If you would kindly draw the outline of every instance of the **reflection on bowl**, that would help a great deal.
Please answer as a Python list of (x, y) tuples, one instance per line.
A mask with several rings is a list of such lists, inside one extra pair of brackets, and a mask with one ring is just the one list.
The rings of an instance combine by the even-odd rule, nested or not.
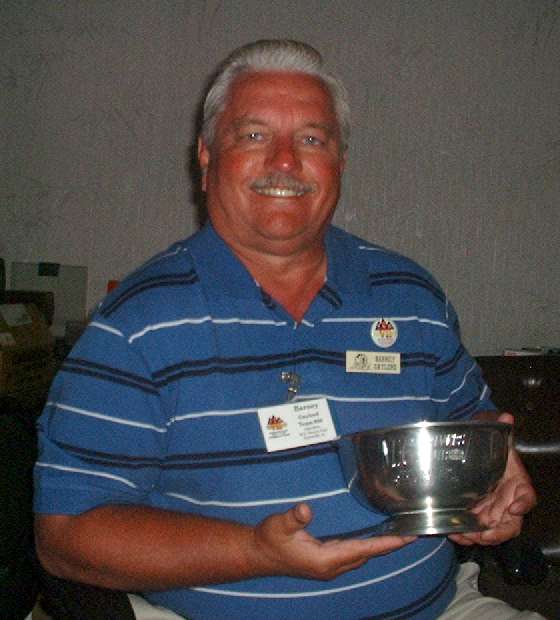
[(454, 532), (477, 531), (483, 529), (470, 509), (496, 486), (504, 471), (511, 442), (511, 425), (495, 422), (470, 421), (466, 422), (423, 422), (395, 427), (369, 430), (342, 437), (339, 441), (339, 455), (346, 480), (353, 495), (363, 504), (377, 513), (381, 512), (390, 517), (378, 527), (378, 534), (441, 534)]

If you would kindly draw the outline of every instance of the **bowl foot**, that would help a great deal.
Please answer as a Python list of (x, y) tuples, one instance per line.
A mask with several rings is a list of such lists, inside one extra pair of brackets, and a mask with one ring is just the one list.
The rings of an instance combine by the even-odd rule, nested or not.
[(438, 535), (454, 533), (483, 531), (486, 527), (480, 525), (476, 516), (471, 512), (460, 510), (437, 511), (406, 513), (395, 515), (380, 523), (372, 534), (376, 536), (385, 535)]

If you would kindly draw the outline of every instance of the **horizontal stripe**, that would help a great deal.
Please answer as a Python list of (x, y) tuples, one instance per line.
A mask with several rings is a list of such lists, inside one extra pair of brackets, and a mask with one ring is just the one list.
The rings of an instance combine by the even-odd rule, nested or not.
[(69, 366), (61, 368), (61, 372), (86, 376), (94, 377), (94, 378), (137, 389), (154, 395), (158, 394), (157, 388), (151, 388), (120, 378), (111, 376), (101, 373), (86, 369)]
[(142, 337), (151, 332), (178, 327), (185, 325), (199, 325), (208, 322), (215, 324), (229, 324), (252, 325), (280, 327), (287, 325), (287, 321), (281, 321), (254, 319), (243, 319), (238, 317), (234, 317), (219, 319), (206, 315), (207, 316), (192, 318), (185, 318), (148, 325), (141, 330), (133, 334), (128, 339), (129, 344), (137, 339)]
[(189, 273), (165, 274), (145, 279), (132, 285), (105, 306), (102, 306), (100, 313), (103, 317), (108, 317), (129, 300), (146, 291), (163, 287), (192, 285), (198, 281), (198, 276), (192, 269)]
[(411, 401), (425, 401), (436, 400), (428, 395), (421, 396), (413, 395), (402, 395), (387, 397), (355, 397), (341, 396), (323, 393), (318, 393), (314, 394), (301, 394), (301, 397), (290, 402), (296, 402), (301, 400), (325, 398), (334, 402), (354, 402), (358, 403), (377, 402), (388, 402)]
[(192, 588), (192, 590), (218, 595), (248, 598), (267, 599), (290, 599), (325, 596), (370, 586), (387, 580), (409, 571), (419, 566), (430, 559), (439, 552), (446, 542), (445, 537), (438, 546), (429, 553), (414, 562), (389, 573), (361, 582), (345, 586), (305, 592), (281, 593), (266, 593), (246, 591), (240, 591), (201, 587)]
[(400, 361), (401, 363), (401, 367), (412, 367), (421, 366), (434, 367), (438, 358), (436, 355), (429, 353), (418, 352), (416, 353), (401, 353)]
[(288, 504), (292, 505), (296, 503), (317, 499), (322, 499), (350, 493), (347, 488), (342, 488), (331, 491), (294, 497), (278, 498), (262, 500), (256, 500), (240, 502), (234, 502), (214, 500), (199, 500), (190, 496), (172, 492), (166, 492), (165, 495), (193, 504), (203, 506), (211, 506), (233, 508), (244, 508), (262, 506), (270, 506), (284, 504)]
[[(264, 371), (272, 370), (285, 367), (289, 367), (294, 364), (293, 360), (279, 360), (278, 362), (266, 364), (256, 364), (240, 366), (213, 366), (205, 368), (186, 370), (181, 371), (157, 382), (157, 387), (165, 387), (171, 383), (185, 378), (205, 376), (213, 374), (239, 374), (251, 372)], [(332, 364), (340, 366), (345, 364), (339, 360), (335, 359), (322, 358), (318, 356), (310, 356), (306, 358), (298, 360), (298, 363), (320, 362), (324, 364)]]
[(102, 380), (109, 381), (130, 387), (136, 388), (149, 393), (154, 394), (158, 393), (157, 388), (151, 380), (141, 376), (109, 366), (78, 358), (74, 358), (68, 357), (63, 363), (60, 371), (65, 372), (90, 376)]
[(444, 403), (449, 401), (453, 395), (457, 393), (463, 389), (466, 383), (468, 376), (477, 368), (476, 363), (473, 364), (467, 371), (464, 375), (461, 382), (457, 387), (450, 391), (449, 396), (443, 399), (439, 399), (433, 398), (433, 402)]
[(441, 327), (448, 329), (449, 327), (446, 323), (439, 321), (416, 316), (386, 316), (384, 317), (331, 317), (322, 319), (321, 322), (326, 323), (358, 323), (362, 322), (371, 323), (375, 323), (383, 318), (389, 321), (396, 322), (406, 322), (410, 321), (429, 324)]
[[(301, 402), (311, 399), (323, 398), (335, 402), (361, 403), (374, 402), (424, 401), (443, 402), (447, 402), (450, 398), (442, 399), (437, 399), (427, 395), (418, 396), (418, 395), (403, 394), (394, 396), (380, 397), (356, 397), (326, 393), (301, 393), (291, 402)], [(257, 408), (246, 408), (248, 409), (220, 410), (199, 411), (185, 414), (179, 416), (175, 416), (170, 423), (182, 422), (191, 419), (219, 416), (234, 416), (250, 414), (256, 414)]]
[(83, 461), (97, 465), (110, 466), (128, 469), (156, 468), (167, 471), (174, 470), (196, 470), (260, 465), (300, 461), (337, 452), (336, 446), (329, 444), (298, 451), (285, 451), (281, 453), (268, 453), (265, 448), (250, 450), (228, 451), (174, 455), (169, 455), (162, 459), (150, 456), (134, 456), (91, 450), (63, 442), (53, 442), (60, 448), (75, 455)]
[(175, 416), (170, 420), (170, 424), (188, 419), (192, 419), (208, 417), (231, 416), (243, 415), (248, 413), (253, 414), (257, 413), (257, 408), (243, 408), (245, 409), (222, 410), (215, 410), (189, 413)]
[[(156, 387), (163, 387), (170, 383), (187, 377), (202, 376), (213, 374), (230, 374), (267, 371), (289, 366), (298, 365), (312, 362), (337, 365), (344, 368), (346, 364), (346, 352), (322, 350), (305, 349), (286, 353), (266, 355), (220, 358), (215, 357), (198, 360), (187, 360), (157, 371), (153, 375)], [(434, 354), (419, 352), (401, 354), (401, 365), (406, 366), (434, 366), (437, 359)]]
[(450, 372), (455, 368), (465, 352), (463, 345), (460, 345), (452, 358), (446, 362), (441, 364), (437, 366), (435, 372), (437, 376), (441, 376)]
[(96, 464), (128, 468), (159, 467), (163, 464), (163, 460), (156, 457), (149, 457), (117, 454), (88, 449), (58, 441), (53, 441), (54, 444), (61, 449), (73, 454), (77, 456), (84, 461)]
[[(175, 455), (168, 457), (169, 460), (192, 460), (216, 463), (215, 459), (222, 459), (222, 464), (226, 466), (230, 464), (241, 464), (253, 462), (252, 459), (270, 463), (275, 462), (286, 462), (305, 459), (309, 458), (337, 452), (336, 446), (331, 443), (324, 443), (316, 445), (271, 453), (267, 452), (265, 448), (229, 451), (220, 451)], [(223, 458), (230, 459), (224, 462)]]
[(100, 329), (109, 333), (111, 333), (120, 337), (124, 337), (124, 335), (121, 331), (98, 321), (91, 321), (93, 322), (89, 323), (89, 327), (92, 327)]
[(75, 473), (114, 480), (122, 483), (133, 488), (137, 488), (137, 485), (131, 481), (123, 477), (112, 474), (79, 468), (37, 461), (35, 466), (62, 471)]
[[(258, 409), (253, 408), (226, 410), (219, 410), (199, 411), (185, 414), (171, 418), (167, 423), (167, 427), (160, 427), (153, 425), (129, 420), (96, 412), (86, 410), (53, 401), (49, 401), (46, 405), (56, 407), (63, 410), (91, 417), (118, 424), (153, 430), (160, 433), (165, 433), (173, 424), (187, 421), (191, 419), (198, 419), (208, 417), (255, 415)], [(309, 399), (322, 398), (335, 402), (362, 403), (371, 403), (420, 401), (446, 402), (450, 399), (435, 399), (428, 395), (419, 396), (405, 394), (387, 397), (355, 397), (323, 393), (299, 394), (292, 402), (302, 402)]]
[(369, 275), (369, 282), (371, 286), (404, 285), (409, 285), (422, 287), (432, 293), (439, 301), (446, 302), (446, 297), (442, 291), (429, 280), (415, 273), (411, 272), (392, 271), (390, 272), (380, 272)]
[(357, 247), (359, 248), (357, 249), (364, 251), (371, 251), (380, 252), (388, 254), (389, 252), (383, 248), (375, 247), (361, 245)]
[(148, 385), (152, 386), (152, 381), (140, 375), (104, 364), (102, 364), (82, 358), (68, 357), (63, 361), (63, 366), (70, 365), (98, 370), (101, 372), (110, 374)]
[(125, 426), (130, 426), (136, 428), (146, 429), (155, 431), (159, 433), (167, 433), (167, 427), (159, 427), (154, 425), (113, 416), (79, 408), (54, 401), (47, 402), (47, 407), (51, 406), (63, 411), (97, 419)]
[(144, 266), (139, 268), (140, 269), (147, 266), (156, 264), (166, 259), (176, 256), (180, 254), (189, 251), (182, 245), (174, 244), (171, 248), (154, 256), (145, 263)]
[(345, 352), (314, 349), (303, 349), (284, 353), (275, 354), (226, 357), (213, 357), (197, 360), (188, 359), (159, 370), (153, 373), (153, 377), (157, 385), (161, 385), (165, 382), (173, 379), (179, 374), (183, 376), (191, 374), (197, 375), (201, 373), (206, 374), (213, 372), (244, 372), (256, 370), (268, 370), (288, 365), (299, 364), (312, 361), (345, 365)]

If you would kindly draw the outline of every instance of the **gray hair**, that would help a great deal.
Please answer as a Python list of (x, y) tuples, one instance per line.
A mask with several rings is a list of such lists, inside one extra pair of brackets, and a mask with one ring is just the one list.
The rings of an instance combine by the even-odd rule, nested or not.
[(202, 138), (207, 145), (211, 145), (215, 136), (217, 120), (225, 108), (229, 92), (235, 79), (242, 73), (281, 71), (305, 73), (316, 77), (322, 81), (331, 95), (340, 130), (341, 144), (343, 150), (347, 148), (350, 135), (350, 109), (347, 91), (340, 79), (325, 69), (322, 56), (316, 49), (306, 43), (284, 39), (260, 40), (241, 47), (233, 51), (218, 68), (205, 99), (203, 110)]

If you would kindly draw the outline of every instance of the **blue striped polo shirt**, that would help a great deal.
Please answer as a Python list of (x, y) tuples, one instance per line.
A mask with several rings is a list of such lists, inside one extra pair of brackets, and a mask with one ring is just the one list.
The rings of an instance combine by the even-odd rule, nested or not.
[[(310, 503), (315, 516), (308, 530), (321, 540), (367, 536), (384, 517), (360, 505), (350, 494), (340, 467), (336, 441), (268, 453), (257, 415), (258, 408), (286, 403), (288, 387), (282, 373), (296, 373), (300, 381), (296, 400), (326, 398), (338, 435), (371, 428), (427, 420), (460, 420), (493, 406), (478, 367), (461, 344), (456, 314), (435, 280), (413, 261), (332, 227), (326, 235), (328, 270), (326, 281), (299, 324), (254, 280), (208, 223), (200, 232), (157, 256), (129, 276), (105, 299), (56, 377), (39, 423), (40, 453), (36, 468), (36, 512), (77, 514), (107, 503), (140, 504), (253, 524), (302, 500)], [(192, 618), (228, 619), (323, 618), (433, 619), (442, 611), (454, 594), (455, 559), (451, 544), (443, 537), (422, 537), (410, 545), (327, 582), (286, 577), (262, 578), (227, 584), (145, 593), (146, 599)], [(346, 351), (400, 353), (400, 374), (346, 372)], [(392, 326), (393, 339), (382, 343), (373, 331), (383, 322)]]

